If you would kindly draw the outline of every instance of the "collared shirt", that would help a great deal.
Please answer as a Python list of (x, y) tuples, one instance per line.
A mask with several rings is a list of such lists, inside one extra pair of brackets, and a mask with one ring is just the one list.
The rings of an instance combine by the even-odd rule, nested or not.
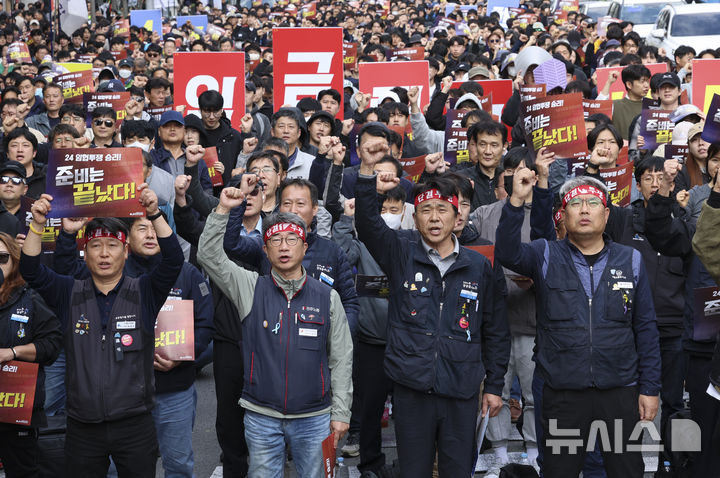
[(107, 295), (100, 291), (93, 282), (93, 287), (101, 317), (102, 327), (105, 329), (109, 320), (114, 302), (117, 297), (125, 278), (124, 274), (121, 279), (113, 289), (109, 291)]
[(454, 234), (451, 235), (454, 243), (454, 249), (447, 257), (443, 258), (440, 255), (438, 251), (426, 243), (424, 239), (421, 239), (422, 246), (435, 266), (439, 269), (441, 276), (443, 276), (455, 262), (459, 253), (460, 247), (459, 242)]
[(240, 233), (241, 236), (245, 236), (258, 237), (262, 238), (262, 214), (258, 219), (258, 220), (254, 229), (250, 231), (248, 231), (244, 224), (241, 226)]

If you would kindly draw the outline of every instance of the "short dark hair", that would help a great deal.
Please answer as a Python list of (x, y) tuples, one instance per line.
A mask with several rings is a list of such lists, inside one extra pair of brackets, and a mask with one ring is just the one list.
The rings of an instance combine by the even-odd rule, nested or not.
[(518, 146), (510, 149), (504, 157), (502, 163), (503, 169), (514, 169), (518, 167), (523, 161), (526, 167), (533, 170), (535, 163), (528, 149), (523, 146)]
[(9, 98), (0, 102), (0, 111), (3, 111), (5, 107), (6, 106), (10, 105), (15, 106), (19, 106), (23, 104), (24, 102), (18, 98)]
[(459, 88), (463, 94), (471, 93), (477, 96), (483, 96), (484, 92), (483, 87), (478, 83), (474, 81), (468, 81), (461, 84)]
[(77, 116), (84, 119), (86, 116), (84, 108), (79, 104), (73, 104), (67, 103), (69, 104), (63, 104), (59, 112), (59, 118), (61, 119), (67, 115), (72, 115)]
[(388, 113), (388, 119), (391, 114), (399, 114), (408, 118), (410, 113), (408, 105), (398, 102), (393, 101), (391, 102), (386, 102), (380, 107)]
[(46, 84), (43, 89), (43, 92), (48, 92), (46, 91), (53, 88), (58, 89), (59, 89), (62, 94), (63, 88), (63, 87), (57, 83), (51, 82), (47, 84)]
[(296, 123), (298, 128), (301, 128), (300, 122), (297, 116), (293, 110), (289, 108), (281, 108), (273, 114), (271, 120), (272, 127), (275, 127), (276, 123), (282, 118), (288, 118), (293, 119)]
[(450, 179), (454, 182), (459, 193), (465, 198), (469, 200), (472, 200), (474, 192), (473, 184), (467, 176), (460, 174), (454, 171), (447, 171), (441, 175), (441, 177)]
[(149, 78), (144, 88), (144, 91), (149, 94), (153, 89), (157, 89), (161, 88), (165, 89), (170, 87), (171, 85), (167, 79), (159, 77)]
[(647, 171), (654, 172), (661, 172), (664, 168), (665, 158), (657, 156), (647, 156), (641, 160), (635, 165), (634, 174), (636, 182), (639, 184), (641, 180), (642, 175)]
[(125, 120), (122, 124), (120, 131), (122, 138), (147, 138), (152, 140), (155, 136), (155, 130), (149, 122), (144, 120)]
[(378, 160), (376, 164), (389, 163), (395, 167), (396, 177), (401, 178), (403, 174), (402, 166), (399, 161), (390, 155), (385, 155), (379, 160)]
[(624, 45), (629, 41), (633, 41), (639, 48), (640, 42), (641, 44), (641, 39), (640, 35), (636, 32), (635, 31), (631, 31), (627, 33), (626, 33), (622, 39), (621, 44)]
[(612, 121), (610, 117), (602, 113), (596, 113), (591, 115), (590, 115), (586, 118), (585, 119), (586, 122), (592, 122), (596, 124), (596, 126), (602, 124), (610, 124)]
[[(458, 189), (455, 182), (448, 178), (440, 176), (430, 179), (424, 183), (416, 184), (413, 190), (413, 198), (430, 190), (435, 189), (439, 191), (442, 196), (450, 197), (457, 196)], [(456, 215), (458, 213), (458, 209), (453, 204), (453, 209)]]
[(398, 201), (405, 202), (407, 198), (407, 192), (402, 186), (398, 185), (385, 193), (385, 200)]
[(461, 45), (465, 45), (466, 43), (465, 38), (461, 36), (456, 35), (449, 40), (448, 45), (449, 46), (451, 46), (456, 43)]
[(246, 161), (246, 170), (249, 171), (253, 162), (263, 159), (270, 161), (277, 172), (281, 171), (278, 159), (273, 151), (254, 151)]
[(468, 130), (467, 135), (468, 140), (477, 140), (477, 138), (480, 134), (497, 135), (501, 136), (503, 143), (507, 143), (507, 128), (502, 124), (495, 121), (484, 121), (473, 124)]
[(21, 128), (16, 128), (8, 134), (4, 136), (3, 141), (3, 145), (6, 152), (9, 144), (12, 140), (22, 137), (29, 141), (32, 145), (35, 152), (38, 148), (38, 141), (34, 134), (26, 127)]
[(107, 229), (112, 234), (116, 234), (121, 231), (127, 238), (129, 232), (128, 227), (122, 220), (112, 217), (101, 217), (92, 219), (87, 225), (86, 230), (88, 233), (98, 228)]
[(330, 88), (330, 89), (321, 90), (317, 95), (317, 100), (319, 101), (325, 96), (331, 96), (334, 100), (338, 102), (338, 104), (342, 104), (342, 97), (338, 91), (334, 89)]
[(477, 122), (489, 121), (493, 121), (492, 116), (484, 110), (478, 109), (474, 109), (467, 112), (463, 117), (461, 121), (461, 125), (463, 128), (467, 128), (467, 125), (470, 120), (473, 119)]
[(564, 92), (567, 93), (571, 93), (578, 92), (582, 94), (584, 99), (590, 99), (592, 94), (592, 88), (590, 84), (586, 81), (582, 80), (573, 80), (566, 85)]
[(224, 104), (224, 100), (222, 96), (218, 91), (214, 90), (207, 90), (198, 97), (198, 102), (200, 110), (209, 111), (217, 111), (222, 110)]
[(314, 206), (318, 205), (318, 192), (317, 188), (314, 183), (302, 178), (290, 178), (282, 182), (279, 189), (279, 197), (282, 197), (283, 191), (288, 187), (293, 186), (297, 187), (306, 188), (310, 191), (311, 203)]
[(632, 82), (640, 80), (644, 78), (650, 78), (651, 74), (650, 70), (644, 65), (631, 64), (627, 66), (623, 69), (621, 74), (623, 83), (627, 89), (627, 82), (633, 83)]
[(115, 110), (110, 107), (105, 106), (101, 106), (94, 109), (91, 114), (91, 118), (94, 119), (104, 117), (109, 117), (116, 121), (116, 114)]
[(358, 133), (357, 138), (358, 145), (362, 143), (363, 137), (367, 135), (375, 137), (380, 137), (385, 138), (389, 143), (390, 139), (390, 130), (384, 124), (377, 122), (371, 122), (366, 124), (362, 127)]
[(619, 148), (622, 148), (623, 142), (622, 136), (620, 134), (612, 123), (601, 123), (596, 125), (596, 127), (587, 134), (587, 139), (589, 151), (593, 150), (599, 134), (606, 130), (610, 132), (614, 137), (617, 143)]
[(50, 131), (48, 135), (48, 143), (53, 144), (56, 137), (63, 134), (70, 134), (74, 138), (78, 138), (81, 136), (75, 127), (69, 124), (64, 123), (60, 123), (53, 127)]
[(278, 138), (270, 136), (264, 143), (264, 148), (271, 147), (280, 148), (284, 150), (286, 155), (289, 154), (289, 146), (286, 141), (281, 138)]
[(696, 54), (696, 52), (694, 48), (690, 46), (684, 45), (680, 45), (674, 52), (674, 58), (685, 56), (689, 53), (691, 53), (694, 57)]

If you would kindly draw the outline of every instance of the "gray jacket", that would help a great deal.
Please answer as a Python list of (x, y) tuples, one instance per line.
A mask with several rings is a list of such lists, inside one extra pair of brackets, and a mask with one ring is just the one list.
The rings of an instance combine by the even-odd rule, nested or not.
[[(507, 298), (507, 317), (512, 335), (527, 335), (534, 336), (536, 331), (535, 285), (526, 290), (518, 286), (516, 282), (519, 275), (509, 269), (504, 268), (508, 293)], [(504, 199), (491, 204), (479, 207), (470, 214), (469, 219), (479, 232), (481, 237), (494, 243), (496, 242), (496, 234), (503, 208), (508, 199)], [(525, 215), (521, 231), (521, 242), (530, 243), (530, 222), (531, 204), (527, 203), (524, 209)], [(517, 281), (522, 283), (526, 281)]]
[(689, 215), (691, 220), (694, 222), (698, 220), (702, 211), (702, 207), (710, 195), (711, 189), (710, 184), (707, 183), (700, 186), (695, 186), (690, 190), (689, 195), (688, 203), (685, 209)]
[(428, 125), (424, 116), (422, 113), (412, 113), (410, 117), (413, 133), (413, 141), (418, 148), (424, 151), (424, 154), (429, 154), (437, 152), (444, 152), (445, 140), (445, 132), (441, 131), (431, 130)]

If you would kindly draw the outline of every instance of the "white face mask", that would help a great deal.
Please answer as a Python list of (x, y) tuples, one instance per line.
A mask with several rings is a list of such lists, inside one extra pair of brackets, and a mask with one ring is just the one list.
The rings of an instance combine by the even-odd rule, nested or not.
[(385, 213), (386, 214), (381, 214), (381, 218), (384, 220), (388, 227), (394, 230), (399, 230), (401, 225), (403, 214), (399, 214)]
[(139, 148), (146, 152), (149, 152), (150, 146), (149, 144), (145, 144), (137, 141), (126, 145), (126, 147), (132, 147)]
[(132, 70), (124, 69), (120, 69), (119, 71), (119, 75), (122, 79), (126, 79), (130, 77), (132, 72), (130, 71)]
[(260, 57), (260, 55), (258, 53), (252, 52), (248, 54), (250, 55), (249, 56), (250, 60), (254, 61), (259, 59)]

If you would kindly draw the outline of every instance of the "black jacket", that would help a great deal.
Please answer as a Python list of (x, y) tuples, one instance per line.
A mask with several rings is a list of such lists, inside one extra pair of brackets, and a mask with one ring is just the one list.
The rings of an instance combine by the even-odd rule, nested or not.
[(0, 232), (4, 232), (8, 234), (12, 237), (21, 232), (23, 224), (18, 220), (17, 216), (9, 212), (6, 208), (2, 202), (0, 202)]
[[(39, 363), (39, 367), (30, 426), (35, 427), (46, 426), (46, 418), (43, 411), (45, 398), (44, 373), (43, 367), (52, 364), (60, 352), (62, 341), (62, 334), (60, 330), (60, 324), (53, 312), (38, 294), (26, 286), (22, 286), (15, 289), (5, 303), (0, 306), (0, 348), (7, 348), (33, 343), (36, 348), (36, 358), (35, 362)], [(0, 429), (11, 426), (2, 423)], [(28, 320), (23, 323), (24, 318)]]
[(46, 175), (47, 165), (33, 161), (33, 166), (34, 170), (32, 175), (26, 179), (28, 188), (26, 195), (27, 196), (37, 200), (45, 191), (46, 187)]
[[(207, 139), (202, 147), (216, 146), (219, 160), (224, 164), (225, 168), (223, 175), (223, 182), (226, 184), (231, 178), (231, 174), (236, 164), (238, 156), (242, 151), (243, 147), (243, 142), (248, 136), (232, 128), (228, 119), (223, 117), (220, 122), (219, 140), (211, 145)], [(206, 136), (208, 131), (204, 131)]]
[(479, 163), (473, 167), (466, 168), (457, 170), (457, 172), (471, 179), (474, 184), (474, 192), (471, 205), (471, 210), (474, 210), (481, 206), (493, 203), (497, 201), (495, 194), (495, 190), (500, 173), (500, 169), (497, 169), (493, 178), (491, 179), (482, 172)]

